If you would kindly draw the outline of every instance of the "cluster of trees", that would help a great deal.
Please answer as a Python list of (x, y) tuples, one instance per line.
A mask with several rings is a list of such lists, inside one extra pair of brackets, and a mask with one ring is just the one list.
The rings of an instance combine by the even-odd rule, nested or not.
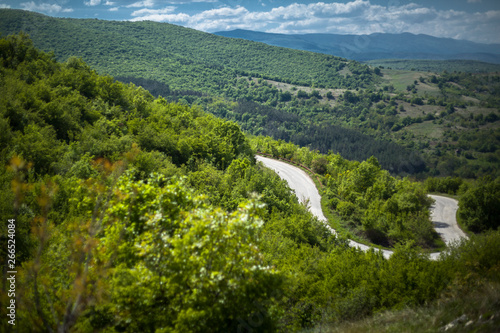
[(251, 101), (239, 101), (235, 103), (228, 103), (218, 100), (208, 105), (207, 110), (218, 116), (238, 122), (244, 131), (251, 134), (269, 136), (279, 140), (289, 141), (301, 146), (320, 151), (325, 154), (330, 151), (338, 153), (348, 159), (362, 161), (372, 156), (376, 156), (383, 168), (395, 174), (416, 174), (425, 170), (426, 166), (424, 161), (419, 154), (387, 140), (377, 140), (370, 136), (351, 129), (325, 122), (321, 123), (314, 123), (308, 115), (289, 112)]
[(466, 186), (462, 178), (456, 177), (443, 177), (439, 178), (435, 177), (430, 177), (425, 180), (424, 184), (426, 191), (431, 192), (443, 193), (453, 195), (459, 194), (459, 191), (463, 191), (463, 185)]
[[(222, 96), (230, 106), (236, 101), (255, 102), (289, 114), (300, 115), (300, 124), (280, 123), (269, 132), (259, 125), (267, 119), (252, 114), (260, 112), (248, 110), (246, 118), (238, 119), (231, 114), (232, 106), (223, 112), (253, 134), (271, 135), (277, 139), (293, 140), (297, 144), (308, 145), (325, 153), (332, 150), (352, 159), (363, 160), (374, 154), (384, 168), (395, 174), (407, 173), (475, 178), (487, 175), (498, 176), (497, 135), (489, 135), (489, 146), (467, 146), (464, 156), (456, 156), (456, 139), (440, 145), (427, 134), (414, 136), (414, 125), (437, 128), (434, 132), (450, 129), (458, 136), (482, 136), (483, 131), (492, 129), (496, 132), (496, 123), (499, 119), (499, 75), (482, 75), (460, 72), (443, 72), (438, 75), (422, 74), (421, 78), (408, 86), (410, 91), (396, 92), (392, 85), (375, 90), (374, 85), (379, 82), (380, 68), (375, 71), (362, 64), (330, 56), (273, 47), (241, 40), (227, 39), (171, 25), (151, 22), (108, 22), (96, 20), (74, 20), (50, 18), (39, 14), (13, 10), (1, 10), (0, 31), (7, 33), (22, 30), (29, 31), (38, 46), (47, 50), (54, 50), (57, 58), (63, 60), (74, 54), (78, 54), (103, 73), (120, 75), (122, 80), (144, 86), (156, 96), (160, 95), (183, 104), (208, 106)], [(407, 158), (398, 159), (391, 152), (395, 150), (402, 156), (407, 156), (402, 146), (420, 156), (418, 166), (410, 167), (402, 165)], [(424, 107), (437, 106), (437, 110), (416, 115), (406, 113), (403, 103)], [(319, 93), (319, 88), (348, 88), (339, 99), (333, 99), (331, 91)], [(296, 84), (295, 90), (280, 89), (265, 80)], [(352, 137), (356, 131), (366, 134), (367, 142), (383, 142), (358, 146), (359, 138)], [(340, 143), (331, 134), (341, 127), (354, 131), (341, 133), (346, 139)], [(422, 94), (421, 85), (439, 89), (438, 93)], [(472, 106), (492, 109), (488, 113), (471, 111)], [(360, 147), (369, 147), (367, 152), (358, 153)], [(313, 92), (307, 93), (304, 87), (313, 87)], [(391, 147), (383, 148), (386, 141), (392, 142)], [(315, 135), (320, 130), (323, 134)]]
[[(54, 56), (36, 50), (25, 34), (0, 39), (0, 158), (5, 168), (0, 169), (0, 216), (2, 220), (16, 219), (16, 328), (20, 331), (136, 332), (141, 331), (296, 331), (363, 317), (381, 310), (421, 304), (434, 300), (452, 283), (461, 286), (472, 273), (485, 283), (497, 277), (493, 272), (498, 265), (499, 233), (492, 233), (456, 247), (438, 262), (430, 261), (410, 244), (396, 246), (396, 252), (388, 261), (374, 251), (366, 253), (348, 247), (343, 239), (336, 239), (312, 216), (277, 175), (255, 163), (253, 142), (247, 139), (236, 124), (218, 119), (199, 108), (154, 98), (144, 89), (116, 82), (111, 77), (99, 76), (79, 59), (72, 58), (62, 64), (55, 61)], [(376, 185), (381, 178), (399, 184), (377, 166), (374, 159), (362, 163), (349, 161), (330, 155), (361, 175), (365, 167), (376, 171)], [(319, 162), (317, 152), (294, 146), (293, 155), (323, 173), (334, 165)], [(291, 145), (264, 139), (269, 150), (290, 157)], [(368, 183), (348, 177), (341, 185), (359, 187), (359, 199)], [(0, 297), (2, 305), (9, 303), (4, 265)], [(2, 232), (1, 258), (6, 258), (8, 237)], [(7, 308), (2, 306), (0, 315), (6, 319)], [(9, 330), (8, 321), (2, 320), (2, 329)]]
[[(144, 330), (206, 331), (216, 326), (220, 331), (234, 331), (263, 306), (270, 311), (281, 296), (272, 294), (283, 285), (284, 274), (267, 261), (262, 250), (263, 229), (285, 234), (291, 244), (325, 248), (327, 238), (321, 226), (290, 192), (288, 187), (273, 173), (257, 166), (247, 141), (236, 124), (218, 119), (200, 109), (156, 99), (143, 89), (117, 82), (110, 77), (99, 76), (79, 59), (72, 58), (63, 64), (55, 62), (53, 56), (36, 50), (27, 36), (21, 34), (0, 40), (0, 58), (2, 78), (0, 89), (1, 159), (1, 187), (0, 214), (3, 220), (16, 219), (16, 262), (19, 272), (16, 289), (17, 301), (17, 324), (20, 329), (95, 331), (105, 329), (134, 332)], [(270, 331), (278, 322), (276, 315), (266, 314), (262, 324)], [(2, 234), (2, 259), (7, 253), (6, 236)], [(2, 304), (9, 300), (2, 287)], [(283, 227), (284, 222), (291, 224), (293, 228)]]
[(490, 177), (484, 177), (468, 187), (460, 197), (458, 216), (469, 231), (478, 233), (493, 229), (496, 230), (500, 227), (500, 178), (493, 179)]
[[(228, 90), (231, 99), (237, 99), (237, 105), (233, 102), (209, 101), (205, 98), (197, 99), (200, 104), (208, 104), (207, 109), (218, 116), (237, 121), (248, 133), (267, 135), (319, 150), (324, 153), (332, 150), (350, 159), (363, 160), (375, 155), (384, 168), (394, 174), (457, 176), (468, 178), (475, 178), (487, 175), (498, 176), (498, 138), (496, 125), (499, 117), (493, 109), (486, 115), (466, 111), (468, 107), (481, 107), (462, 100), (461, 89), (454, 88), (463, 79), (443, 75), (439, 78), (431, 77), (432, 85), (443, 85), (442, 96), (438, 98), (419, 94), (396, 92), (393, 86), (385, 86), (379, 89), (364, 89), (357, 92), (348, 90), (335, 99), (332, 94), (322, 95), (317, 89), (308, 94), (302, 90), (279, 90), (276, 86), (261, 79), (254, 81), (241, 78), (235, 83), (235, 88)], [(485, 103), (491, 94), (495, 94), (495, 82), (489, 91), (472, 97)], [(431, 135), (415, 133), (413, 124), (420, 124)], [(463, 80), (474, 80), (477, 84), (485, 79), (471, 76), (464, 76)], [(436, 140), (432, 132), (443, 132), (442, 140)], [(427, 112), (415, 112), (415, 107), (429, 108)], [(428, 80), (422, 77), (421, 82)]]
[(326, 167), (327, 189), (325, 194), (331, 208), (338, 212), (344, 219), (346, 223), (362, 229), (368, 238), (374, 243), (384, 245), (392, 245), (400, 242), (413, 240), (421, 247), (433, 247), (435, 239), (440, 238), (435, 234), (429, 215), (429, 211), (432, 201), (426, 194), (422, 186), (407, 179), (399, 180), (391, 177), (389, 173), (381, 168), (377, 160), (373, 157), (359, 164), (349, 164), (339, 156), (333, 156), (327, 159), (328, 163)]

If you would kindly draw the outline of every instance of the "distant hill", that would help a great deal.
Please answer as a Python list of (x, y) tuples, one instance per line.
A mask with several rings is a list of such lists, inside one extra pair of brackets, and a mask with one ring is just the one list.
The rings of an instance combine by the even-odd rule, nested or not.
[(261, 42), (271, 45), (323, 53), (360, 61), (365, 61), (377, 59), (416, 59), (439, 60), (472, 60), (500, 64), (500, 44), (484, 44), (448, 38), (440, 38), (422, 34), (417, 35), (409, 33), (395, 34), (376, 33), (369, 35), (308, 34), (280, 34), (243, 30), (237, 30), (216, 32), (215, 35), (244, 39)]

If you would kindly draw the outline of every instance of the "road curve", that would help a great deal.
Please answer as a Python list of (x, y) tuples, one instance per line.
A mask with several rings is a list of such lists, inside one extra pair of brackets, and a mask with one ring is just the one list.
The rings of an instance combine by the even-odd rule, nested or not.
[(466, 234), (460, 229), (457, 223), (456, 216), (458, 208), (458, 203), (456, 200), (446, 197), (434, 195), (428, 195), (436, 201), (431, 208), (431, 216), (432, 222), (436, 231), (443, 239), (447, 245), (453, 242), (457, 241), (461, 238), (468, 238)]
[[(285, 180), (301, 202), (309, 200), (309, 209), (313, 215), (323, 222), (328, 230), (334, 234), (336, 234), (335, 230), (329, 226), (327, 220), (322, 211), (321, 204), (321, 197), (314, 183), (307, 173), (305, 173), (302, 169), (281, 161), (257, 155), (256, 159), (261, 162), (267, 167), (273, 170), (284, 180)], [(432, 208), (431, 215), (434, 226), (447, 244), (462, 237), (467, 237), (458, 227), (456, 220), (456, 212), (458, 208), (458, 204), (456, 200), (444, 197), (432, 195), (431, 197), (436, 201)], [(350, 246), (366, 251), (372, 247), (349, 240)], [(381, 249), (385, 258), (389, 258), (393, 252), (388, 250)], [(430, 253), (430, 258), (435, 260), (439, 257), (439, 253)]]

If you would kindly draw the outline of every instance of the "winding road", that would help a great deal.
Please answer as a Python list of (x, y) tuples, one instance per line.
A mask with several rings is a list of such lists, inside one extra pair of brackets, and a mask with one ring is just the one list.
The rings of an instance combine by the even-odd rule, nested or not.
[[(283, 180), (287, 181), (288, 185), (295, 193), (301, 202), (309, 201), (308, 206), (311, 213), (324, 223), (327, 229), (335, 235), (336, 231), (328, 225), (328, 222), (322, 211), (321, 204), (321, 197), (314, 183), (307, 173), (299, 168), (284, 162), (258, 155), (255, 158), (267, 167), (275, 171)], [(456, 213), (458, 208), (458, 204), (456, 200), (441, 196), (431, 195), (435, 202), (431, 209), (431, 216), (434, 227), (440, 236), (442, 237), (446, 244), (453, 242), (461, 238), (468, 238), (459, 227), (456, 221)], [(366, 251), (372, 247), (349, 240), (350, 246)], [(392, 251), (382, 249), (384, 257), (388, 258), (392, 255)], [(430, 253), (430, 258), (434, 260), (438, 259), (440, 252)]]

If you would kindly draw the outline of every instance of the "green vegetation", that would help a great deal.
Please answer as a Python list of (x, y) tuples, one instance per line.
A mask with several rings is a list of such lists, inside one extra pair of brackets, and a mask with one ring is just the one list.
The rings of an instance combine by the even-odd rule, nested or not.
[[(99, 76), (79, 59), (71, 58), (64, 64), (56, 63), (53, 56), (37, 51), (25, 34), (0, 40), (1, 82), (0, 116), (2, 127), (1, 163), (9, 167), (1, 169), (1, 218), (16, 220), (16, 262), (19, 273), (16, 291), (18, 296), (17, 319), (19, 330), (137, 331), (143, 330), (206, 331), (214, 326), (223, 331), (234, 330), (261, 305), (268, 311), (262, 324), (271, 331), (281, 317), (273, 312), (282, 295), (272, 293), (281, 289), (286, 275), (266, 259), (270, 254), (261, 250), (273, 238), (294, 247), (326, 249), (327, 239), (325, 231), (290, 192), (287, 186), (274, 174), (255, 165), (253, 153), (238, 126), (193, 108), (157, 99), (141, 88), (116, 82), (110, 77)], [(2, 233), (2, 258), (6, 258), (7, 236)], [(8, 301), (6, 289), (2, 288), (2, 304)], [(295, 229), (284, 227), (283, 223), (293, 223)]]
[(470, 242), (463, 241), (458, 245), (454, 246), (441, 260), (441, 265), (457, 265), (455, 279), (437, 301), (419, 307), (411, 306), (395, 311), (384, 311), (362, 320), (355, 320), (339, 324), (330, 324), (318, 326), (310, 332), (434, 332), (450, 331), (455, 332), (496, 332), (500, 323), (500, 308), (498, 303), (500, 287), (498, 269), (498, 262), (490, 261), (498, 249), (499, 244), (498, 232), (477, 236), (473, 236)]
[(464, 190), (465, 185), (464, 181), (460, 178), (456, 177), (446, 177), (442, 178), (430, 177), (424, 181), (426, 191), (431, 192), (440, 193), (444, 194), (455, 195), (459, 194), (459, 192)]
[[(349, 161), (336, 154), (325, 155), (269, 138), (248, 139), (237, 124), (206, 113), (201, 107), (154, 97), (143, 88), (114, 81), (112, 77), (99, 75), (80, 59), (72, 57), (59, 64), (54, 55), (38, 51), (24, 33), (0, 40), (0, 161), (7, 168), (0, 168), (0, 219), (17, 221), (15, 237), (1, 232), (0, 257), (7, 258), (7, 241), (16, 240), (16, 328), (20, 331), (134, 332), (279, 331), (286, 332), (335, 326), (380, 312), (434, 304), (445, 296), (452, 303), (464, 299), (478, 299), (488, 287), (490, 295), (498, 295), (499, 231), (473, 237), (473, 241), (454, 245), (439, 261), (430, 261), (417, 245), (429, 246), (416, 230), (428, 230), (424, 214), (428, 206), (422, 185), (390, 176), (373, 158), (363, 162)], [(388, 260), (380, 254), (349, 248), (345, 239), (333, 237), (293, 195), (284, 181), (254, 161), (256, 148), (301, 161), (326, 178), (329, 199), (347, 207), (345, 217), (354, 221), (359, 217), (360, 227), (389, 233), (396, 252)], [(484, 303), (468, 316), (496, 316), (498, 303)], [(7, 266), (2, 269), (1, 305), (9, 303)], [(232, 103), (221, 98), (209, 101), (211, 105)], [(311, 100), (322, 94), (304, 90)], [(1, 321), (3, 332), (11, 329), (6, 320)], [(6, 319), (6, 306), (1, 306), (0, 315)], [(441, 316), (446, 321), (456, 313)], [(354, 92), (347, 99), (360, 98)]]
[(484, 178), (477, 181), (474, 185), (469, 187), (461, 197), (460, 202), (459, 216), (467, 228), (469, 230), (473, 232), (481, 232), (492, 229), (497, 230), (500, 226), (500, 179), (493, 180), (490, 178)]
[[(373, 86), (378, 79), (368, 67), (355, 62), (331, 56), (268, 46), (260, 43), (229, 39), (172, 25), (149, 22), (112, 22), (93, 20), (56, 19), (33, 13), (14, 10), (1, 10), (0, 31), (5, 34), (18, 32), (22, 30), (30, 34), (36, 46), (47, 51), (53, 51), (57, 59), (64, 61), (74, 55), (78, 55), (100, 73), (114, 75), (126, 83), (131, 82), (166, 98), (189, 104), (206, 106), (208, 111), (224, 118), (236, 121), (252, 134), (270, 135), (278, 139), (292, 140), (301, 145), (308, 145), (325, 153), (331, 150), (342, 153), (345, 158), (363, 160), (375, 155), (384, 167), (396, 173), (409, 171), (404, 165), (411, 154), (401, 147), (332, 124), (323, 117), (320, 121), (311, 115), (333, 113), (320, 104), (327, 89), (354, 89)], [(277, 88), (268, 79), (291, 88), (296, 86), (303, 87), (295, 92)], [(273, 114), (277, 116), (277, 127), (272, 121)], [(422, 161), (418, 161), (417, 169), (422, 170)], [(246, 114), (242, 119), (237, 113)]]

